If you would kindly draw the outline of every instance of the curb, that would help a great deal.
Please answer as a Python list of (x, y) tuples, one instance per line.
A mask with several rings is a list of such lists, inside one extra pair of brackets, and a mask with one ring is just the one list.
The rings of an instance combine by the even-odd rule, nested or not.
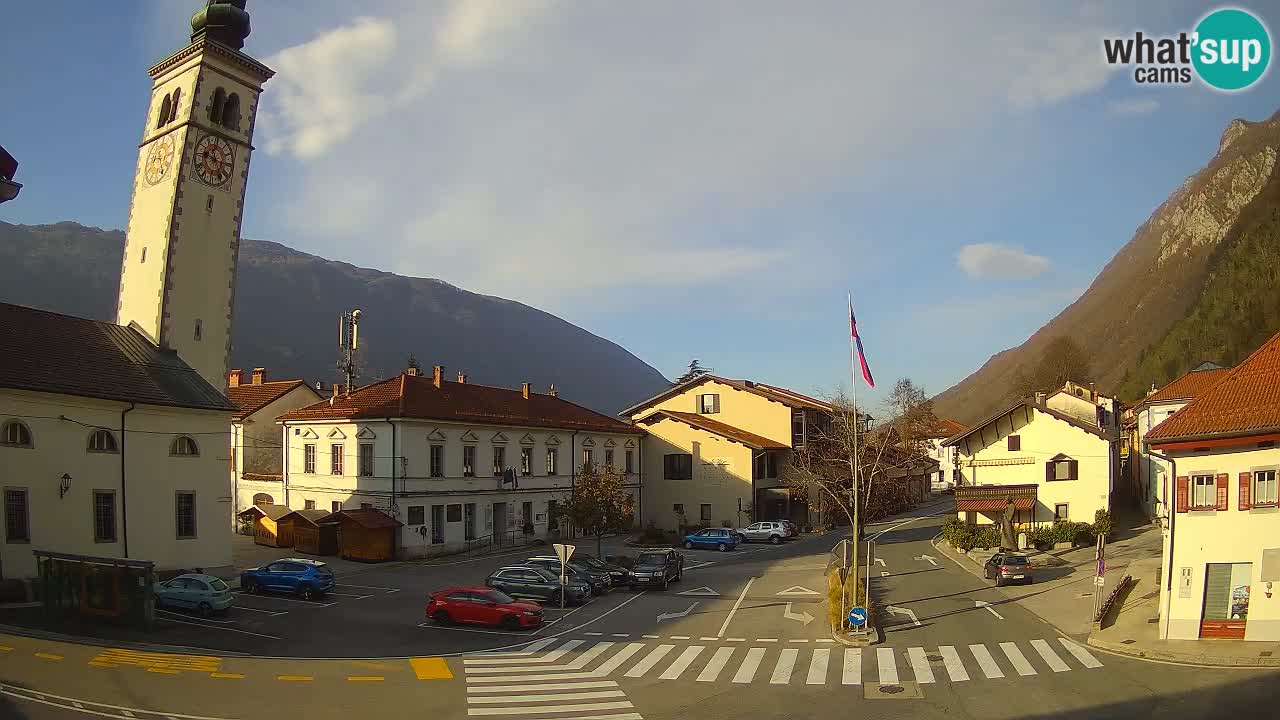
[(1271, 668), (1280, 667), (1280, 657), (1268, 658), (1225, 657), (1206, 655), (1196, 655), (1159, 650), (1141, 649), (1108, 640), (1103, 640), (1091, 634), (1087, 640), (1087, 645), (1116, 654), (1146, 660), (1152, 660), (1174, 664), (1202, 667), (1235, 668)]
[(873, 644), (872, 639), (874, 632), (874, 627), (867, 625), (866, 638), (851, 638), (829, 627), (829, 633), (831, 637), (837, 643), (849, 647), (854, 647), (859, 648), (868, 647)]

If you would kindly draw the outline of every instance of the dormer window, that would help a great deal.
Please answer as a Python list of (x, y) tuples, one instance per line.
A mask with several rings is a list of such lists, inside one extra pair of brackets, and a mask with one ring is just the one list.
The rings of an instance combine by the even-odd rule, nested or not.
[(698, 412), (701, 414), (715, 414), (720, 412), (719, 394), (701, 394), (697, 396), (698, 398)]

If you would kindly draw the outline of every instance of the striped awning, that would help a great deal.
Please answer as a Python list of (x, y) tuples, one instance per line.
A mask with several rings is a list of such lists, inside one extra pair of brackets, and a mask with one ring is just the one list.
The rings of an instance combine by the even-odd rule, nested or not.
[(1038, 485), (1033, 484), (1002, 486), (998, 485), (978, 486), (963, 486), (955, 488), (956, 508), (958, 512), (981, 512), (985, 513), (1002, 512), (1011, 498), (1014, 502), (1015, 510), (1022, 511), (1032, 510), (1036, 506)]

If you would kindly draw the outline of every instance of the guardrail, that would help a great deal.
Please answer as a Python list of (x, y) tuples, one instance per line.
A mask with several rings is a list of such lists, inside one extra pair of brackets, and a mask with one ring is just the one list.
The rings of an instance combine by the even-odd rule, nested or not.
[(1109, 620), (1114, 622), (1114, 615), (1118, 610), (1127, 594), (1134, 584), (1132, 576), (1127, 575), (1122, 578), (1120, 582), (1103, 603), (1094, 619), (1093, 628), (1099, 631)]

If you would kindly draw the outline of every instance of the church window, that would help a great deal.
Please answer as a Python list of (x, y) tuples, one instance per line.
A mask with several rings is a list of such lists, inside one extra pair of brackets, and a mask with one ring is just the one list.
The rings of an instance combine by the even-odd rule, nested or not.
[(156, 130), (162, 127), (167, 123), (171, 108), (171, 98), (169, 94), (166, 94), (162, 101), (158, 115), (156, 125)]
[(7, 421), (3, 426), (3, 431), (0, 435), (0, 444), (12, 447), (20, 447), (29, 448), (33, 446), (32, 434), (27, 426), (23, 423), (15, 420)]
[(202, 339), (202, 320), (196, 319), (194, 325), (194, 340), (199, 341)]
[(102, 453), (117, 453), (117, 445), (113, 434), (109, 431), (105, 429), (97, 429), (90, 435), (88, 443), (88, 451)]
[(240, 128), (240, 100), (237, 93), (231, 93), (227, 99), (221, 117), (221, 124), (225, 127), (238, 131)]
[(176, 120), (178, 114), (181, 95), (181, 87), (174, 90), (172, 97), (172, 103), (166, 121), (165, 119), (166, 124), (175, 120)]
[(180, 435), (175, 437), (171, 444), (170, 454), (176, 456), (199, 456), (199, 451), (194, 439), (186, 435)]
[(221, 124), (226, 97), (225, 91), (220, 87), (215, 90), (209, 112), (209, 120), (215, 124)]

